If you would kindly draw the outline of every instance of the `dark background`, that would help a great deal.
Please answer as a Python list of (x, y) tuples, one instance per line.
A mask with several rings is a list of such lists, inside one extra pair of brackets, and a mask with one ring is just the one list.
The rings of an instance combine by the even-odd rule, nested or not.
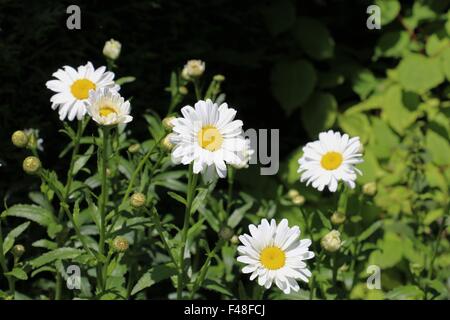
[[(10, 136), (15, 130), (32, 127), (40, 129), (45, 151), (41, 157), (46, 166), (61, 171), (65, 169), (57, 155), (68, 141), (56, 131), (62, 127), (56, 111), (51, 110), (49, 100), (52, 94), (45, 86), (54, 71), (64, 65), (78, 66), (92, 60), (95, 67), (105, 64), (102, 49), (105, 41), (113, 38), (122, 42), (122, 53), (117, 63), (116, 79), (122, 76), (135, 76), (137, 81), (123, 86), (122, 96), (132, 97), (132, 113), (136, 120), (131, 129), (136, 139), (148, 139), (148, 133), (142, 114), (148, 110), (153, 110), (164, 116), (170, 96), (165, 91), (172, 70), (179, 70), (188, 59), (195, 58), (206, 61), (206, 77), (219, 73), (227, 76), (223, 87), (230, 105), (238, 110), (238, 117), (244, 121), (246, 128), (281, 128), (280, 152), (282, 157), (309, 138), (302, 127), (299, 111), (287, 117), (270, 92), (270, 72), (274, 62), (282, 56), (295, 57), (304, 55), (292, 46), (289, 34), (273, 36), (265, 25), (264, 12), (273, 1), (180, 0), (174, 1), (152, 0), (120, 1), (26, 1), (0, 0), (0, 162), (0, 197), (5, 197), (6, 190), (18, 197), (20, 188), (36, 181), (23, 173), (20, 167), (25, 152), (18, 152), (10, 142)], [(368, 63), (377, 34), (364, 28), (367, 17), (366, 10), (371, 1), (316, 0), (312, 1), (294, 1), (298, 15), (314, 17), (326, 25), (336, 43), (336, 48), (344, 48), (362, 64)], [(81, 30), (67, 30), (66, 25), (66, 7), (75, 3), (81, 7)], [(340, 86), (338, 96), (340, 102), (355, 99), (355, 94), (345, 86)], [(186, 101), (195, 102), (192, 95)]]

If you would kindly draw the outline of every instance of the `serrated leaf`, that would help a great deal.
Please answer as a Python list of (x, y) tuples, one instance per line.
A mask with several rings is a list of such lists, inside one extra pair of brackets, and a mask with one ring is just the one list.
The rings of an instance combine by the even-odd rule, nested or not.
[(13, 276), (16, 278), (20, 280), (27, 280), (28, 278), (28, 277), (25, 271), (17, 267), (15, 267), (10, 271), (4, 274), (9, 276)]
[(15, 242), (15, 239), (27, 229), (30, 224), (30, 222), (26, 222), (18, 226), (9, 232), (5, 238), (3, 244), (3, 254), (6, 254), (13, 246)]
[(52, 262), (56, 260), (63, 260), (76, 258), (78, 256), (83, 253), (83, 251), (79, 249), (64, 247), (63, 248), (59, 248), (49, 252), (45, 253), (38, 257), (30, 261), (30, 265), (34, 268), (38, 268), (44, 265)]
[(2, 214), (3, 217), (10, 216), (18, 217), (27, 219), (37, 223), (43, 226), (48, 226), (55, 221), (51, 211), (35, 205), (18, 204), (11, 207), (4, 211)]
[(161, 281), (169, 278), (172, 276), (177, 274), (178, 270), (173, 266), (167, 264), (165, 265), (155, 266), (142, 275), (132, 290), (131, 295), (134, 295), (140, 291), (144, 289), (152, 286), (157, 283)]

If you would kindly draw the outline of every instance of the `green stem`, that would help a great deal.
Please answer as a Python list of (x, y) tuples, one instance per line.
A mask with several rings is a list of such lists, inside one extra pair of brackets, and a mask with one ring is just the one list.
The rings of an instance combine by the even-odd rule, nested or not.
[(234, 182), (234, 177), (235, 173), (234, 168), (233, 169), (230, 165), (228, 175), (228, 188), (227, 205), (226, 209), (227, 217), (228, 218), (230, 214), (232, 203), (233, 190)]
[(199, 275), (194, 283), (192, 291), (190, 297), (191, 301), (193, 299), (195, 294), (197, 291), (201, 286), (202, 285), (207, 273), (211, 260), (215, 255), (217, 251), (221, 248), (224, 242), (223, 240), (219, 240), (213, 250), (213, 251), (209, 252), (206, 260), (200, 270)]
[(182, 292), (184, 287), (185, 277), (185, 260), (184, 255), (185, 251), (191, 213), (191, 209), (195, 191), (197, 182), (198, 175), (193, 173), (193, 163), (190, 164), (189, 171), (187, 197), (186, 208), (185, 212), (183, 228), (181, 232), (181, 244), (179, 262), (180, 268), (178, 276), (177, 297), (178, 300), (182, 299)]
[(147, 213), (153, 215), (155, 223), (156, 230), (157, 230), (162, 242), (165, 249), (168, 253), (170, 257), (176, 268), (178, 268), (178, 264), (176, 259), (172, 252), (165, 235), (165, 232), (162, 226), (159, 215), (156, 209), (157, 208), (153, 208), (151, 213), (146, 209)]
[(202, 96), (199, 83), (198, 79), (193, 80), (194, 88), (197, 100), (201, 100), (202, 98)]
[[(100, 222), (100, 226), (99, 251), (100, 255), (104, 255), (105, 250), (106, 218), (106, 206), (108, 193), (107, 184), (107, 175), (108, 153), (108, 142), (109, 138), (110, 128), (105, 126), (103, 129), (103, 139), (101, 157), (101, 193), (99, 201)], [(103, 290), (105, 286), (104, 280), (103, 268), (103, 264), (99, 263), (97, 270), (98, 270), (98, 278), (99, 288)]]
[[(3, 237), (1, 223), (1, 218), (0, 220), (0, 265), (2, 269), (4, 274), (8, 272), (9, 271), (7, 266), (6, 259), (3, 252)], [(7, 279), (9, 288), (9, 292), (14, 298), (15, 294), (15, 283), (14, 278), (8, 275), (4, 275)]]

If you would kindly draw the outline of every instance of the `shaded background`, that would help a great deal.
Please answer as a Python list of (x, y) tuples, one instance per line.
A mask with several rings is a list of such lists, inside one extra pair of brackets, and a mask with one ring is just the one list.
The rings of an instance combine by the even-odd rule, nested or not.
[[(122, 93), (125, 97), (133, 97), (132, 112), (137, 122), (131, 129), (135, 138), (148, 138), (145, 122), (140, 114), (151, 108), (164, 116), (170, 96), (163, 90), (169, 81), (170, 72), (176, 68), (181, 69), (186, 60), (196, 58), (206, 61), (208, 78), (219, 72), (227, 77), (223, 87), (230, 105), (238, 109), (238, 115), (244, 122), (246, 128), (281, 128), (280, 152), (282, 157), (309, 138), (301, 124), (301, 112), (286, 114), (271, 92), (270, 73), (275, 62), (287, 58), (300, 58), (306, 56), (287, 29), (293, 24), (297, 15), (315, 17), (327, 27), (336, 44), (336, 52), (345, 52), (361, 63), (369, 63), (378, 31), (365, 28), (369, 1), (323, 1), (248, 1), (203, 0), (176, 1), (146, 0), (111, 2), (107, 1), (16, 1), (0, 0), (0, 145), (2, 166), (0, 170), (0, 194), (8, 189), (14, 193), (22, 185), (34, 181), (20, 171), (22, 154), (15, 151), (10, 142), (10, 133), (23, 128), (39, 128), (44, 142), (45, 153), (41, 156), (46, 166), (62, 170), (58, 155), (65, 140), (54, 131), (61, 126), (57, 112), (50, 109), (51, 92), (44, 86), (54, 71), (64, 65), (78, 66), (91, 60), (96, 67), (105, 64), (101, 51), (105, 41), (114, 38), (122, 43), (122, 53), (117, 63), (116, 78), (130, 75), (136, 77), (137, 81), (123, 86)], [(81, 9), (81, 30), (67, 30), (66, 25), (66, 7), (77, 3)], [(357, 96), (350, 88), (351, 83), (345, 83), (335, 90), (341, 103), (356, 100)], [(331, 68), (332, 60), (315, 66), (323, 70)], [(187, 101), (195, 100), (191, 95)]]

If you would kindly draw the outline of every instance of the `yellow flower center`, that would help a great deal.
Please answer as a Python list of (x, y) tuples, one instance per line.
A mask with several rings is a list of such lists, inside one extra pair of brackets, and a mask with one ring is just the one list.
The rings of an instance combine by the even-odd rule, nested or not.
[(342, 154), (337, 152), (327, 152), (326, 154), (322, 156), (321, 163), (321, 165), (324, 169), (329, 170), (333, 170), (337, 168), (342, 164), (343, 160)]
[(263, 266), (268, 269), (271, 270), (276, 270), (281, 268), (285, 265), (286, 257), (284, 251), (283, 252), (280, 248), (273, 246), (269, 247), (267, 247), (263, 249), (260, 255), (260, 260)]
[(87, 79), (79, 79), (74, 82), (71, 86), (71, 92), (74, 97), (80, 100), (87, 99), (89, 95), (89, 91), (92, 89), (95, 90), (96, 88), (96, 84), (91, 81)]
[(99, 113), (102, 117), (106, 117), (110, 114), (115, 113), (113, 114), (117, 114), (116, 110), (113, 107), (106, 105), (104, 106), (103, 106), (99, 109)]
[(198, 142), (200, 146), (204, 149), (211, 151), (214, 151), (219, 150), (223, 142), (223, 138), (221, 134), (217, 128), (213, 126), (209, 125), (205, 126), (199, 131), (198, 136)]

